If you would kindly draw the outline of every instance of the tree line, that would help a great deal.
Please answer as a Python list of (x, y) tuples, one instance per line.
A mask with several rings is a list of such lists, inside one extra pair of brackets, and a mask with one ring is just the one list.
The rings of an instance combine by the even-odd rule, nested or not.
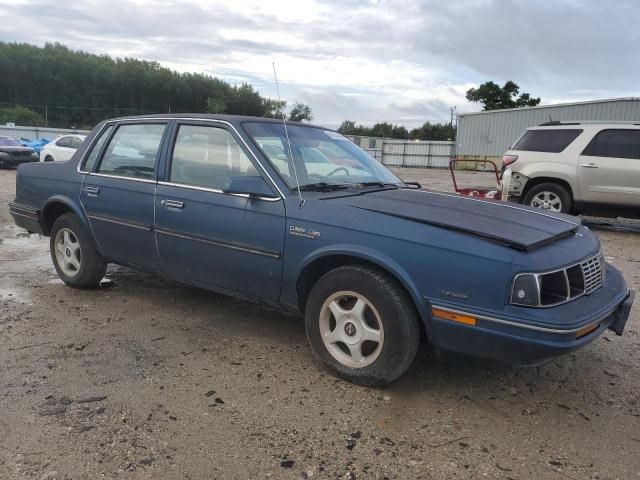
[(428, 121), (421, 126), (410, 130), (403, 126), (399, 125), (394, 125), (387, 122), (377, 123), (370, 127), (361, 125), (357, 125), (354, 121), (346, 120), (339, 127), (338, 132), (344, 135), (352, 135), (414, 140), (422, 140), (445, 141), (455, 139), (456, 127), (449, 123), (432, 123)]
[(127, 58), (113, 58), (107, 55), (97, 55), (71, 49), (58, 43), (48, 43), (43, 47), (22, 43), (0, 42), (0, 122), (12, 121), (22, 124), (35, 125), (65, 128), (91, 128), (103, 119), (129, 115), (160, 113), (221, 113), (267, 117), (280, 117), (284, 111), (291, 121), (312, 120), (311, 107), (298, 102), (288, 109), (286, 102), (264, 97), (249, 84), (233, 85), (221, 79), (198, 73), (180, 73), (162, 66), (158, 62)]

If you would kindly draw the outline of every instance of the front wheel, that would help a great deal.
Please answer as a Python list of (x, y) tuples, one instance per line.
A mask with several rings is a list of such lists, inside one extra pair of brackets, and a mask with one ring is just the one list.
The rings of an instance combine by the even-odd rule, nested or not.
[(53, 162), (54, 160), (52, 156), (51, 155), (47, 155), (44, 159), (44, 162)]
[(555, 183), (542, 183), (531, 188), (526, 194), (523, 201), (525, 205), (557, 212), (570, 213), (572, 206), (572, 199), (570, 193), (563, 187)]
[(77, 216), (69, 213), (60, 216), (55, 222), (52, 228), (50, 238), (50, 249), (54, 266), (59, 276), (65, 284), (78, 288), (94, 288), (98, 286), (106, 271), (106, 263), (96, 249), (92, 237)]
[(305, 311), (306, 332), (312, 350), (317, 359), (334, 374), (353, 383), (370, 386), (382, 386), (394, 381), (406, 371), (414, 360), (418, 348), (420, 336), (419, 318), (411, 299), (404, 289), (393, 278), (374, 268), (354, 265), (337, 268), (322, 276), (314, 286), (309, 296)]

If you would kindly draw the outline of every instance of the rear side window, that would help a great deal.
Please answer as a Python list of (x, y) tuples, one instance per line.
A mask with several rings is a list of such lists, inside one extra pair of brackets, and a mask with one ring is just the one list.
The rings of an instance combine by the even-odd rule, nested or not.
[(77, 149), (81, 146), (83, 140), (77, 137), (70, 137), (70, 148)]
[(156, 159), (165, 127), (165, 124), (136, 124), (134, 125), (123, 125), (119, 126), (112, 138), (105, 151), (97, 171), (104, 174), (126, 177), (148, 179), (154, 179)]
[(95, 165), (99, 155), (106, 141), (109, 137), (114, 128), (112, 124), (106, 128), (98, 139), (95, 143), (89, 155), (83, 165), (82, 170), (90, 172), (93, 171)]
[(556, 153), (560, 153), (576, 139), (584, 130), (578, 129), (548, 129), (546, 130), (528, 130), (516, 143), (512, 148), (513, 150), (539, 152)]
[(584, 151), (583, 155), (589, 156), (640, 159), (640, 130), (630, 129), (626, 130), (622, 129), (612, 129), (610, 130), (604, 130), (598, 133)]
[(55, 142), (56, 146), (68, 148), (69, 147), (71, 142), (70, 137), (62, 137)]

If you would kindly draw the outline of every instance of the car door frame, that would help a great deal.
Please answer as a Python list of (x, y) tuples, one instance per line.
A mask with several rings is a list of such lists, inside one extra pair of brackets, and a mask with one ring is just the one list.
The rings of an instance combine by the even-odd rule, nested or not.
[[(106, 122), (99, 133), (94, 138), (91, 145), (86, 149), (82, 159), (78, 162), (77, 172), (84, 175), (79, 195), (80, 203), (92, 231), (94, 239), (102, 254), (110, 260), (118, 263), (160, 271), (161, 265), (153, 231), (153, 221), (155, 217), (155, 193), (158, 176), (165, 153), (171, 127), (171, 119), (151, 118), (138, 118), (112, 122)], [(90, 195), (88, 189), (94, 178), (101, 179), (149, 185), (152, 191), (146, 193), (151, 195), (152, 215), (149, 222), (138, 222), (104, 216), (100, 219), (117, 227), (127, 227), (139, 232), (148, 232), (151, 242), (148, 247), (155, 253), (154, 263), (139, 263), (134, 260), (111, 255), (97, 233), (95, 223), (96, 215), (88, 211), (84, 200), (84, 195)], [(98, 171), (106, 151), (119, 129), (125, 125), (160, 124), (165, 126), (154, 164), (153, 179), (147, 179), (107, 174)], [(84, 164), (101, 135), (110, 126), (114, 127), (101, 147), (96, 161), (90, 171), (83, 170)]]
[[(277, 291), (273, 291), (268, 297), (263, 297), (252, 292), (243, 291), (230, 288), (224, 285), (204, 282), (199, 279), (187, 278), (165, 270), (166, 273), (182, 281), (203, 287), (208, 289), (246, 298), (259, 298), (263, 301), (270, 303), (276, 303), (280, 296), (282, 285), (282, 274), (285, 240), (286, 213), (285, 196), (281, 189), (234, 124), (225, 120), (184, 116), (186, 117), (174, 117), (172, 123), (166, 133), (167, 139), (158, 171), (158, 186), (155, 204), (157, 223), (159, 215), (158, 211), (161, 200), (159, 190), (161, 186), (182, 188), (196, 192), (244, 198), (248, 201), (280, 202), (282, 206), (282, 226), (280, 248), (276, 251), (261, 250), (239, 243), (234, 245), (228, 242), (218, 242), (170, 231), (163, 228), (156, 223), (154, 227), (159, 257), (163, 257), (158, 234), (172, 235), (177, 239), (208, 243), (212, 246), (221, 246), (237, 252), (243, 251), (249, 254), (273, 258), (278, 260), (280, 264), (277, 282)], [(173, 152), (179, 129), (181, 125), (189, 125), (223, 129), (231, 135), (243, 152), (249, 159), (256, 169), (258, 174), (265, 180), (274, 193), (275, 197), (251, 197), (246, 194), (238, 194), (226, 193), (219, 189), (187, 184), (178, 183), (170, 181), (171, 167)], [(163, 264), (163, 268), (168, 267)]]

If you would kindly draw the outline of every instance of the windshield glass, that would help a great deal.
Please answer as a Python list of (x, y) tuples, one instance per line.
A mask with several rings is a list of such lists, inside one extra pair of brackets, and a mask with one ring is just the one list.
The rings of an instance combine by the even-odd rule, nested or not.
[[(372, 157), (340, 134), (319, 128), (287, 125), (293, 159), (301, 187), (320, 184), (345, 186), (367, 184), (375, 184), (379, 186), (394, 185), (403, 185), (402, 181)], [(284, 127), (281, 123), (243, 123), (244, 128), (256, 144), (262, 151), (290, 188), (296, 188), (294, 168), (286, 138)]]
[(21, 146), (21, 144), (16, 140), (10, 137), (0, 137), (0, 146)]

